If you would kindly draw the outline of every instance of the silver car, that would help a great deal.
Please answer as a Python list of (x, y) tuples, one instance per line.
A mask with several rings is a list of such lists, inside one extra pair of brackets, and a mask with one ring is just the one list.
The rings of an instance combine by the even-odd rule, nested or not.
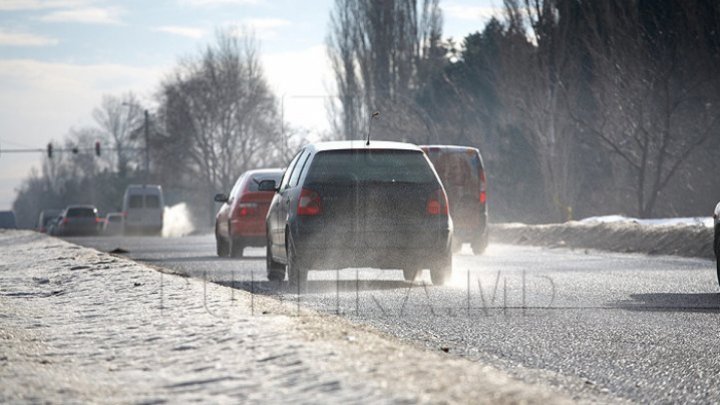
[(122, 213), (108, 213), (103, 222), (102, 230), (104, 235), (122, 235), (124, 232), (124, 217)]
[(715, 208), (714, 213), (714, 231), (715, 229), (714, 236), (714, 249), (716, 257), (716, 262), (718, 278), (718, 282), (720, 283), (720, 202)]

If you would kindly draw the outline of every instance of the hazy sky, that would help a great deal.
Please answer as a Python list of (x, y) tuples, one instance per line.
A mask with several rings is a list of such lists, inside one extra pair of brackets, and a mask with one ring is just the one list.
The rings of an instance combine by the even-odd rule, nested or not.
[[(52, 140), (59, 144), (70, 128), (92, 125), (91, 111), (99, 104), (103, 94), (119, 95), (131, 90), (152, 107), (152, 97), (163, 77), (172, 70), (179, 58), (196, 53), (202, 46), (212, 41), (216, 28), (234, 25), (252, 27), (261, 44), (262, 58), (268, 80), (278, 96), (285, 95), (285, 117), (293, 125), (322, 130), (328, 127), (323, 100), (296, 96), (327, 94), (332, 87), (332, 76), (329, 71), (324, 46), (332, 0), (67, 0), (0, 0), (0, 210), (10, 209), (17, 187), (32, 167), (40, 167), (42, 153), (15, 155), (1, 152), (6, 148), (43, 148)], [(469, 33), (480, 29), (502, 0), (457, 0), (440, 2), (444, 15), (444, 35), (459, 39)]]

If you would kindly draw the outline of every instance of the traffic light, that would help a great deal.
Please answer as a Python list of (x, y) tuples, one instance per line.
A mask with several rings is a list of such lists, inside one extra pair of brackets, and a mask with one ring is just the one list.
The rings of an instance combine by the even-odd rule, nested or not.
[(53, 152), (53, 147), (51, 143), (48, 143), (47, 146), (47, 152), (48, 158), (52, 158)]
[(99, 141), (96, 141), (95, 144), (95, 153), (97, 157), (100, 157), (101, 155), (101, 146)]

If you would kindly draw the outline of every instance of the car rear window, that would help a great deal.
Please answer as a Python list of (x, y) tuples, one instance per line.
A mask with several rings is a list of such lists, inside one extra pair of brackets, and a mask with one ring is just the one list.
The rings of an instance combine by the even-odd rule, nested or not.
[(108, 222), (114, 223), (118, 222), (122, 222), (122, 217), (120, 216), (114, 215), (116, 216), (110, 216), (107, 218)]
[(260, 173), (252, 176), (252, 179), (248, 183), (247, 191), (254, 192), (258, 191), (259, 183), (266, 180), (275, 180), (276, 187), (280, 182), (281, 176), (282, 178), (282, 173)]
[(95, 217), (96, 215), (95, 211), (91, 208), (69, 208), (66, 215), (68, 217), (85, 217), (83, 218), (91, 217)]
[(128, 204), (129, 208), (143, 208), (143, 196), (141, 195), (130, 195)]
[(436, 182), (435, 177), (423, 153), (418, 151), (396, 150), (345, 150), (318, 152), (310, 166), (307, 183), (336, 183), (369, 182), (427, 183)]
[(148, 208), (159, 208), (160, 206), (160, 201), (159, 196), (155, 195), (146, 195), (145, 198), (145, 207)]
[(479, 174), (481, 170), (481, 162), (477, 154), (472, 150), (446, 151), (431, 151), (428, 152), (428, 156), (434, 166), (446, 189), (459, 188), (470, 190), (479, 190), (480, 186), (480, 179)]

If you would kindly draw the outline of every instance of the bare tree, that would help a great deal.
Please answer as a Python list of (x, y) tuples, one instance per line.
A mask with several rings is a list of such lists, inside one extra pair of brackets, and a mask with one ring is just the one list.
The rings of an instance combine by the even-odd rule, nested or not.
[(200, 180), (203, 185), (203, 191), (207, 196), (215, 190), (228, 190), (241, 172), (268, 162), (267, 155), (278, 143), (280, 125), (276, 108), (276, 99), (267, 85), (258, 56), (258, 46), (252, 35), (240, 30), (222, 30), (217, 33), (216, 43), (209, 46), (199, 55), (185, 59), (170, 78), (162, 85), (161, 98), (161, 115), (165, 123), (165, 131), (168, 143), (184, 149), (180, 156), (185, 157), (193, 177)]
[(99, 129), (101, 135), (114, 149), (114, 162), (118, 173), (121, 178), (126, 177), (131, 169), (135, 167), (139, 154), (137, 149), (142, 145), (136, 131), (143, 126), (143, 108), (133, 93), (129, 92), (121, 96), (104, 95), (101, 105), (93, 111), (92, 115)]
[(653, 215), (662, 191), (694, 153), (716, 135), (719, 128), (720, 78), (716, 73), (718, 58), (705, 47), (696, 46), (698, 35), (693, 35), (702, 10), (692, 8), (691, 2), (682, 4), (674, 13), (673, 26), (662, 26), (653, 10), (642, 10), (639, 2), (614, 0), (595, 4), (584, 4), (584, 10), (592, 35), (587, 35), (586, 42), (594, 68), (594, 76), (591, 88), (597, 108), (595, 116), (590, 119), (577, 111), (571, 111), (574, 117), (591, 134), (601, 139), (605, 146), (623, 162), (622, 169), (629, 168), (632, 177), (637, 213), (641, 217), (649, 217)]
[(495, 74), (499, 82), (498, 93), (505, 107), (504, 125), (522, 127), (537, 152), (548, 205), (554, 209), (556, 218), (564, 220), (569, 218), (578, 195), (582, 171), (578, 171), (576, 125), (568, 116), (566, 100), (576, 97), (577, 61), (579, 57), (573, 39), (577, 32), (577, 19), (570, 18), (573, 1), (567, 0), (506, 0), (507, 30), (501, 50), (501, 61)]
[(442, 19), (437, 0), (422, 0), (420, 6), (416, 0), (369, 0), (361, 1), (337, 0), (330, 17), (330, 32), (327, 39), (328, 49), (335, 73), (340, 106), (335, 106), (342, 118), (335, 123), (337, 131), (345, 134), (348, 139), (360, 137), (366, 133), (370, 112), (378, 110), (382, 111), (382, 118), (374, 129), (388, 137), (398, 139), (409, 139), (418, 138), (418, 132), (424, 133), (429, 127), (427, 112), (413, 99), (421, 81), (430, 76), (432, 69), (432, 57), (437, 55), (441, 38)]

